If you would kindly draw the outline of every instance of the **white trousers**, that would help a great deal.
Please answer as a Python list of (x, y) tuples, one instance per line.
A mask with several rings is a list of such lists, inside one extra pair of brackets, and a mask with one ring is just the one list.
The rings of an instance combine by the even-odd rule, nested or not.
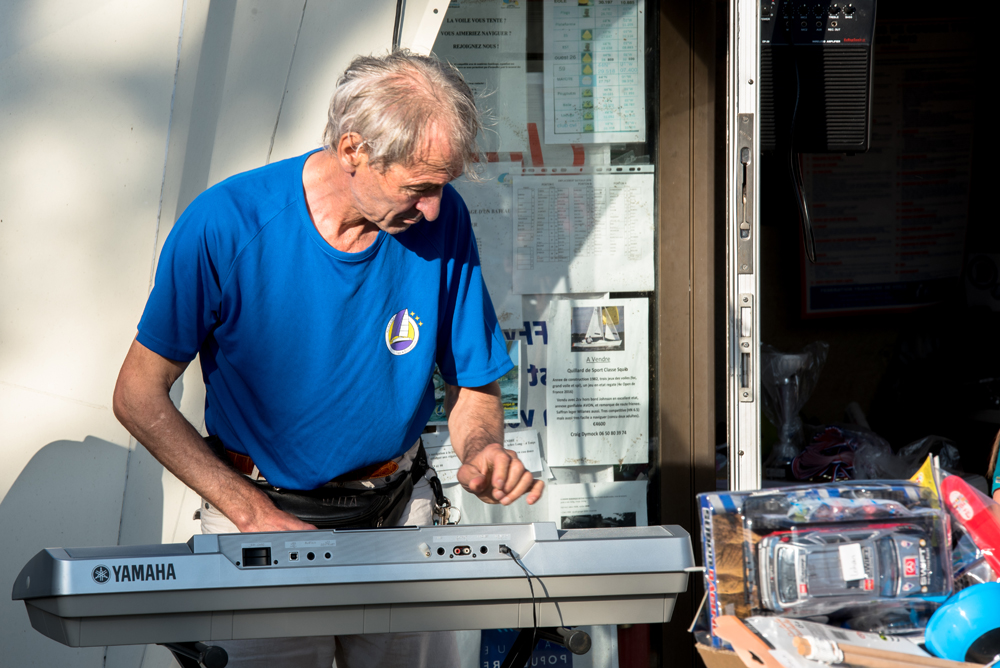
[[(478, 661), (480, 631), (475, 631), (377, 634), (222, 641), (209, 643), (223, 647), (229, 654), (228, 668), (331, 668), (334, 664), (338, 668), (461, 668), (475, 666)], [(404, 510), (398, 525), (420, 526), (433, 524), (433, 494), (427, 479), (421, 479), (415, 486), (411, 499)], [(219, 511), (203, 500), (201, 510), (202, 534), (239, 533), (235, 525)]]

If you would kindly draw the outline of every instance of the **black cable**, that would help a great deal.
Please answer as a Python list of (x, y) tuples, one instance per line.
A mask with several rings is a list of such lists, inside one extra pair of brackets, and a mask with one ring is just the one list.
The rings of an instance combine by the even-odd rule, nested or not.
[(795, 148), (795, 131), (801, 95), (800, 69), (794, 43), (788, 47), (795, 74), (796, 91), (789, 132), (789, 168), (800, 218), (800, 222), (803, 235), (803, 242), (807, 257), (812, 263), (816, 263), (815, 244), (813, 231), (803, 186), (801, 168)]
[(502, 544), (500, 551), (509, 555), (525, 574), (529, 585), (529, 589), (531, 593), (533, 618), (533, 626), (531, 648), (531, 652), (529, 652), (529, 658), (534, 649), (535, 645), (537, 641), (538, 623), (536, 608), (536, 601), (531, 580), (530, 574), (526, 568), (516, 556), (513, 551), (508, 547)]

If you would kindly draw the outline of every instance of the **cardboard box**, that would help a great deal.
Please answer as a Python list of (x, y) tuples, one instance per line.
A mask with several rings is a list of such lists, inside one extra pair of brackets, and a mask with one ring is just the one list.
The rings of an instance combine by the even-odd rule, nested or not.
[(695, 644), (698, 652), (707, 668), (746, 668), (741, 659), (733, 651), (711, 647), (700, 644)]
[(705, 572), (706, 597), (702, 607), (707, 609), (712, 647), (718, 649), (728, 649), (728, 645), (712, 632), (712, 625), (719, 616), (728, 614), (743, 618), (752, 614), (748, 602), (744, 550), (747, 535), (743, 528), (741, 511), (743, 502), (749, 494), (737, 492), (706, 493), (698, 496), (699, 509), (701, 514), (701, 534)]

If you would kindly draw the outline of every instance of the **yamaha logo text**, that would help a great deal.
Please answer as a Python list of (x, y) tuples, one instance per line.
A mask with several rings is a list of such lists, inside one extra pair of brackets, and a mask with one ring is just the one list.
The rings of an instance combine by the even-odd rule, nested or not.
[[(148, 581), (177, 580), (173, 563), (161, 563), (159, 564), (128, 564), (111, 567), (116, 583), (125, 582)], [(106, 567), (98, 566), (94, 571), (94, 579), (100, 582), (97, 571), (101, 568), (105, 569), (105, 581), (109, 580)]]

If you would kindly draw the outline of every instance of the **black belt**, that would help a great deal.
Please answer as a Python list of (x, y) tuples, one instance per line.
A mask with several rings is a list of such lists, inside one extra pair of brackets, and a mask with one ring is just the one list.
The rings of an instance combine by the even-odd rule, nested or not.
[[(399, 468), (398, 462), (392, 460), (359, 468), (334, 478), (333, 482), (349, 482), (384, 478), (396, 472)], [(230, 450), (223, 445), (222, 449), (225, 456), (236, 470), (248, 476), (252, 476), (257, 466), (248, 455)], [(258, 473), (259, 479), (263, 479), (263, 475)]]

